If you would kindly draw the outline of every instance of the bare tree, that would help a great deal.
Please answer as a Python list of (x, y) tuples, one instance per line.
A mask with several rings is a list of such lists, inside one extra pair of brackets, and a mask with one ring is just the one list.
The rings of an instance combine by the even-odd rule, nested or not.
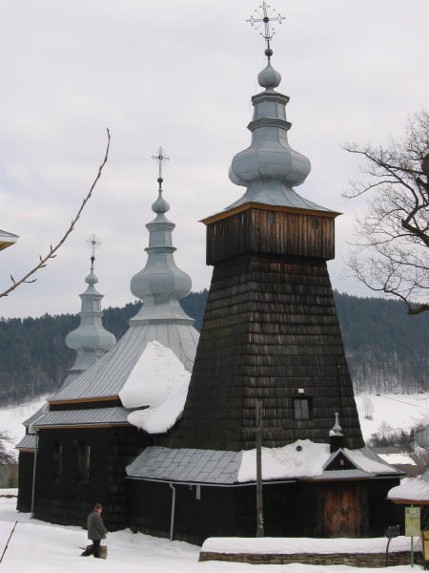
[(370, 145), (362, 147), (354, 143), (344, 146), (346, 151), (359, 155), (365, 159), (362, 170), (369, 177), (363, 182), (355, 182), (345, 196), (351, 199), (366, 194), (368, 198), (367, 210), (357, 223), (358, 242), (351, 258), (350, 265), (358, 279), (372, 290), (393, 295), (406, 303), (409, 314), (418, 314), (429, 309), (429, 113), (425, 109), (409, 117), (404, 136), (399, 140), (391, 140), (387, 146), (374, 147)]
[(11, 441), (8, 435), (4, 431), (0, 431), (0, 464), (7, 464), (15, 462), (15, 458), (12, 453), (10, 453), (9, 449), (6, 445), (6, 443), (10, 443)]
[(101, 163), (100, 164), (95, 178), (92, 183), (88, 192), (84, 198), (75, 216), (72, 220), (68, 228), (59, 240), (54, 246), (50, 245), (48, 252), (43, 256), (39, 254), (39, 262), (28, 272), (24, 276), (17, 280), (10, 274), (12, 285), (4, 291), (0, 293), (0, 298), (7, 296), (19, 286), (25, 283), (30, 283), (35, 282), (36, 278), (32, 278), (36, 273), (38, 271), (46, 266), (48, 261), (56, 257), (57, 256), (57, 252), (64, 243), (73, 230), (76, 224), (79, 219), (86, 204), (92, 196), (94, 189), (100, 178), (104, 167), (108, 159), (110, 144), (110, 132), (107, 127), (107, 143), (105, 153)]

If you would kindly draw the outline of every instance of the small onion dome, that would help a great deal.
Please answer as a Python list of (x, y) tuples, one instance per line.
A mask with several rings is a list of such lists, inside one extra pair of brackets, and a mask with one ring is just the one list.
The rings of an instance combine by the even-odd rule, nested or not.
[[(152, 211), (156, 213), (157, 214), (162, 214), (167, 212), (170, 208), (170, 206), (168, 202), (163, 198), (162, 194), (162, 190), (160, 188), (158, 197), (152, 205)], [(158, 181), (158, 182), (162, 183), (162, 179), (161, 177)]]
[(258, 75), (258, 82), (260, 86), (268, 90), (278, 87), (281, 81), (281, 77), (280, 73), (275, 70), (271, 65), (269, 61), (265, 69), (261, 71)]

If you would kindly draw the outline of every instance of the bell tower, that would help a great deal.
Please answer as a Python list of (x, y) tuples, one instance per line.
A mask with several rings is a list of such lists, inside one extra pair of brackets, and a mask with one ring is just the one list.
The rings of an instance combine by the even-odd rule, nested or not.
[(291, 148), (288, 139), (291, 124), (285, 115), (289, 97), (277, 91), (282, 76), (271, 66), (273, 23), (282, 23), (282, 16), (270, 17), (263, 1), (261, 18), (249, 18), (251, 25), (262, 24), (267, 64), (257, 77), (262, 91), (252, 98), (254, 113), (248, 128), (252, 134), (250, 146), (233, 157), (229, 173), (232, 183), (245, 187), (243, 196), (223, 210), (202, 220), (207, 227), (207, 264), (214, 266), (206, 311), (183, 417), (171, 435), (169, 446), (237, 451), (254, 447), (256, 402), (262, 403), (262, 436), (264, 447), (279, 447), (301, 438), (325, 443), (336, 412), (341, 416), (345, 447), (363, 447), (352, 383), (346, 361), (327, 264), (335, 256), (335, 219), (339, 213), (312, 202), (297, 193), (294, 188), (303, 184), (311, 168), (309, 158)]

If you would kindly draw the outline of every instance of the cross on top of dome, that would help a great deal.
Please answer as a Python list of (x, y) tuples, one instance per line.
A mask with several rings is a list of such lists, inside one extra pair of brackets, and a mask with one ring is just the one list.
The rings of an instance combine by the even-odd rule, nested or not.
[(160, 146), (157, 153), (158, 154), (152, 155), (152, 158), (158, 161), (158, 166), (159, 168), (158, 173), (158, 177), (157, 181), (159, 185), (159, 190), (161, 190), (161, 186), (163, 181), (162, 173), (163, 161), (169, 160), (169, 158), (165, 153), (165, 152), (161, 146)]
[(264, 30), (259, 34), (265, 39), (266, 45), (265, 56), (266, 54), (269, 60), (272, 54), (271, 41), (275, 33), (275, 29), (272, 23), (275, 22), (281, 24), (285, 18), (279, 14), (274, 14), (277, 10), (272, 8), (272, 13), (268, 14), (268, 10), (272, 7), (268, 4), (264, 0), (259, 8), (261, 12), (256, 9), (254, 11), (259, 17), (254, 18), (253, 14), (249, 19), (245, 20), (250, 23), (253, 27), (259, 28), (262, 23)]

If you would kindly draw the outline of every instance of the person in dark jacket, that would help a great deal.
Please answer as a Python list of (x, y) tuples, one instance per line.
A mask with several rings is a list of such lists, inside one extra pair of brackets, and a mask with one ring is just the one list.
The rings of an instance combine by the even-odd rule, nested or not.
[(92, 545), (87, 548), (82, 554), (82, 556), (87, 556), (93, 554), (95, 558), (100, 558), (100, 546), (101, 540), (106, 538), (107, 530), (102, 519), (101, 515), (103, 508), (101, 503), (96, 503), (93, 508), (93, 511), (87, 516), (87, 531), (88, 539), (92, 540)]

